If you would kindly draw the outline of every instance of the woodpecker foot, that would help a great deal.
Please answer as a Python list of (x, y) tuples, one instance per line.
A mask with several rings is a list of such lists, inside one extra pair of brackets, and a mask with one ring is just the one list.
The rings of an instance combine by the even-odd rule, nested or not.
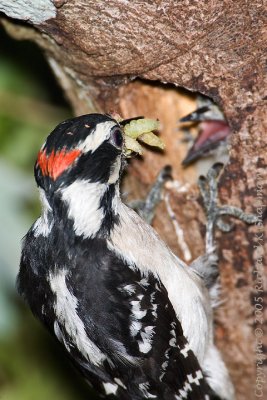
[(191, 267), (203, 280), (208, 290), (211, 291), (218, 282), (219, 275), (218, 264), (218, 256), (215, 246), (210, 252), (203, 255), (194, 260), (190, 265), (190, 269)]
[(228, 223), (223, 221), (221, 217), (226, 216), (231, 216), (240, 219), (248, 224), (252, 224), (257, 221), (257, 217), (252, 214), (247, 214), (237, 207), (225, 205), (221, 206), (217, 206), (218, 182), (218, 178), (221, 171), (223, 167), (223, 163), (217, 163), (212, 166), (208, 172), (206, 177), (200, 175), (198, 183), (203, 200), (206, 214), (207, 215), (206, 232), (206, 253), (209, 254), (214, 252), (214, 237), (213, 239), (214, 228), (217, 227), (224, 232), (229, 232), (233, 228), (233, 224)]
[(157, 177), (155, 182), (149, 192), (145, 200), (136, 200), (129, 203), (129, 206), (135, 210), (148, 224), (152, 223), (155, 213), (155, 209), (161, 200), (161, 196), (163, 187), (166, 181), (172, 179), (171, 174), (171, 167), (167, 165), (163, 168), (162, 168)]

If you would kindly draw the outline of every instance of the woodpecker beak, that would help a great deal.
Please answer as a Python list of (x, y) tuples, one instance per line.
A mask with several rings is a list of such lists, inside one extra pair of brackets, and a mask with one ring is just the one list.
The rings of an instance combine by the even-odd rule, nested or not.
[(226, 121), (219, 121), (212, 120), (201, 122), (199, 126), (199, 132), (198, 136), (190, 149), (182, 163), (183, 166), (187, 166), (199, 158), (203, 156), (208, 154), (217, 148), (227, 139), (230, 134), (230, 130), (229, 126)]

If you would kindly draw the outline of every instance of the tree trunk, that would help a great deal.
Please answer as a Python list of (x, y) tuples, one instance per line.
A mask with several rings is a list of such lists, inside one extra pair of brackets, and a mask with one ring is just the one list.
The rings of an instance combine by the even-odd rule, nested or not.
[[(263, 3), (259, 1), (236, 0), (180, 1), (169, 0), (141, 1), (112, 0), (108, 1), (74, 0), (44, 0), (31, 5), (21, 2), (21, 7), (14, 2), (5, 7), (0, 0), (0, 10), (7, 15), (2, 17), (2, 23), (10, 34), (18, 39), (31, 39), (38, 43), (45, 52), (47, 59), (77, 114), (93, 112), (118, 112), (125, 118), (141, 115), (160, 119), (162, 126), (161, 136), (167, 145), (165, 153), (146, 151), (143, 158), (132, 160), (124, 185), (134, 198), (143, 196), (163, 165), (170, 164), (173, 168), (174, 182), (165, 189), (165, 200), (159, 207), (153, 224), (161, 236), (177, 254), (188, 262), (204, 251), (204, 227), (205, 219), (199, 199), (199, 193), (195, 183), (198, 173), (196, 167), (181, 169), (181, 162), (187, 148), (178, 139), (182, 137), (176, 132), (178, 119), (194, 109), (193, 97), (176, 87), (180, 87), (209, 96), (222, 108), (232, 130), (230, 160), (223, 172), (220, 183), (220, 203), (235, 205), (258, 215), (259, 224), (249, 227), (238, 221), (235, 229), (229, 233), (217, 235), (220, 252), (220, 265), (223, 303), (216, 313), (216, 339), (228, 367), (236, 388), (237, 398), (248, 400), (263, 396), (262, 367), (261, 363), (263, 350), (261, 332), (265, 327), (261, 307), (264, 255), (264, 241), (263, 206), (266, 189), (267, 140), (265, 134), (267, 110), (263, 107), (267, 97), (264, 71), (266, 34)], [(178, 237), (166, 206), (171, 206), (183, 233), (183, 237)]]

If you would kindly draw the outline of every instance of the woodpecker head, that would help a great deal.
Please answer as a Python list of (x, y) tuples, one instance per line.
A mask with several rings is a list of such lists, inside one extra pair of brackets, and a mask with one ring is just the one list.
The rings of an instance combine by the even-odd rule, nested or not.
[(65, 121), (59, 124), (48, 137), (46, 141), (39, 152), (35, 167), (35, 176), (38, 187), (42, 188), (47, 194), (51, 194), (60, 188), (66, 187), (78, 179), (82, 179), (92, 183), (113, 184), (117, 182), (120, 176), (123, 144), (124, 143), (123, 136), (121, 129), (117, 122), (109, 116), (100, 114), (89, 114)]
[(205, 104), (191, 113), (180, 119), (180, 122), (197, 122), (199, 130), (197, 138), (194, 141), (185, 158), (182, 163), (182, 165), (187, 166), (198, 159), (206, 157), (210, 155), (214, 155), (218, 157), (222, 155), (226, 158), (228, 153), (227, 148), (227, 141), (231, 133), (230, 128), (227, 121), (226, 121), (222, 112), (217, 105), (213, 103), (210, 99), (200, 96), (201, 105)]
[(119, 180), (124, 161), (123, 153), (124, 145), (123, 133), (119, 124), (114, 119), (107, 115), (97, 114), (89, 114), (65, 121), (58, 125), (49, 136), (39, 152), (35, 167), (35, 178), (40, 191), (40, 195), (42, 206), (42, 218), (33, 228), (36, 235), (40, 233), (47, 236), (55, 224), (60, 224), (68, 232), (73, 231), (75, 235), (93, 239), (97, 235), (107, 235), (118, 219), (116, 205), (119, 198)]

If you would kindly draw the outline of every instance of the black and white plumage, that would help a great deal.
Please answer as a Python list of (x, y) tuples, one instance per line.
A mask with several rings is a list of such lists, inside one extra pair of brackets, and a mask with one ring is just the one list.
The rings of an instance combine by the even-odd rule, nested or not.
[(119, 124), (108, 115), (90, 114), (63, 122), (50, 134), (39, 153), (35, 168), (35, 174), (43, 208), (41, 217), (35, 222), (24, 239), (18, 283), (18, 289), (29, 305), (34, 314), (64, 346), (74, 364), (99, 392), (107, 395), (112, 394), (121, 400), (156, 399), (164, 400), (233, 399), (233, 390), (225, 367), (213, 342), (212, 313), (211, 297), (205, 285), (205, 259), (196, 260), (192, 268), (188, 267), (172, 253), (151, 227), (121, 201), (119, 190), (120, 177), (124, 165), (123, 138)]

